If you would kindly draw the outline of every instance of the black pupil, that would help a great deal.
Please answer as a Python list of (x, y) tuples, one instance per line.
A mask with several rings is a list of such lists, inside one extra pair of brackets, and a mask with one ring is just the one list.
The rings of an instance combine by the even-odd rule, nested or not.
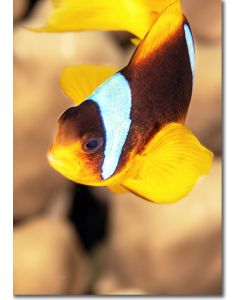
[(86, 148), (90, 149), (88, 150), (93, 150), (94, 149), (98, 146), (98, 142), (95, 140), (91, 140), (93, 141), (89, 141), (86, 145)]

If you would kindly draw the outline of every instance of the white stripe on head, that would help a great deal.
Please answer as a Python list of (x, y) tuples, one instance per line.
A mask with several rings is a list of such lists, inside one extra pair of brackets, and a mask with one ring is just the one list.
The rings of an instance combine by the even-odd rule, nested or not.
[(102, 178), (105, 179), (109, 178), (115, 171), (119, 161), (120, 156), (128, 134), (131, 122), (130, 115), (132, 102), (131, 99), (131, 90), (128, 82), (124, 76), (120, 73), (116, 73), (97, 88), (93, 94), (87, 97), (98, 104), (103, 122), (105, 131), (105, 142), (104, 159), (102, 167)]
[(193, 38), (189, 27), (187, 24), (184, 24), (185, 37), (186, 39), (188, 50), (190, 61), (193, 76), (194, 78), (195, 70), (195, 54)]

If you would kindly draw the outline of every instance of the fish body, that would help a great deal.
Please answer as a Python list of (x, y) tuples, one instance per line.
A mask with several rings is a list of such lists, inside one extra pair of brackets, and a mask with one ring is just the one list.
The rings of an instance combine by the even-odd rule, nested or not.
[[(191, 97), (195, 68), (195, 55), (193, 39), (189, 23), (183, 15), (181, 10), (180, 1), (175, 1), (167, 5), (143, 40), (139, 44), (128, 65), (118, 72), (106, 67), (99, 67), (96, 74), (96, 68), (85, 66), (67, 68), (64, 72), (62, 78), (62, 85), (65, 91), (78, 105), (69, 109), (60, 117), (57, 134), (48, 156), (50, 164), (67, 178), (79, 183), (98, 186), (106, 186), (115, 191), (123, 191), (128, 190), (148, 200), (159, 203), (169, 203), (177, 201), (190, 192), (200, 176), (208, 173), (213, 156), (184, 125)], [(82, 78), (93, 82), (88, 87), (83, 88)]]
[[(189, 53), (185, 36), (184, 26), (189, 26), (188, 21), (184, 18), (179, 27), (169, 39), (140, 61), (134, 62), (135, 58), (133, 57), (133, 61), (124, 69), (121, 72), (128, 82), (131, 90), (132, 100), (131, 116), (132, 124), (129, 133), (129, 137), (127, 143), (131, 145), (131, 140), (135, 136), (140, 136), (141, 140), (138, 144), (138, 151), (142, 151), (146, 143), (162, 128), (167, 124), (174, 122), (184, 123), (190, 102), (192, 92), (193, 78), (194, 74), (190, 66)], [(135, 55), (139, 55), (137, 50)]]

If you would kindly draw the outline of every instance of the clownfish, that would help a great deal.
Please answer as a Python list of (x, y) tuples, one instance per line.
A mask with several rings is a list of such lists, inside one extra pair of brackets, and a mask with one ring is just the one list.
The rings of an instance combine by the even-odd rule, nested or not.
[(171, 203), (180, 200), (190, 192), (200, 177), (209, 173), (213, 158), (213, 153), (204, 147), (188, 128), (184, 125), (191, 97), (195, 71), (195, 53), (193, 37), (189, 23), (183, 14), (179, 0), (173, 1), (166, 0), (118, 1), (117, 5), (109, 1), (55, 0), (55, 8), (46, 25), (37, 31), (69, 31), (93, 29), (104, 30), (127, 30), (133, 33), (140, 41), (128, 65), (119, 71), (114, 68), (105, 66), (71, 66), (64, 69), (61, 78), (61, 84), (64, 91), (77, 105), (66, 110), (59, 119), (57, 132), (48, 154), (49, 164), (67, 178), (78, 183), (94, 186), (105, 186), (116, 192), (129, 191), (145, 199), (158, 203)]

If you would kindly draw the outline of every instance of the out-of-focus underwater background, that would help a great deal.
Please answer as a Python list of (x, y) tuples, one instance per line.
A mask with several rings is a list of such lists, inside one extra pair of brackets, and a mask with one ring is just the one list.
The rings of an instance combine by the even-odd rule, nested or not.
[(59, 79), (63, 66), (78, 64), (100, 64), (122, 67), (127, 64), (135, 47), (129, 42), (130, 34), (123, 32), (36, 33), (26, 30), (25, 25), (37, 26), (43, 24), (52, 8), (49, 0), (14, 0), (14, 293), (20, 295), (39, 295), (71, 295), (75, 294), (110, 295), (140, 294), (155, 295), (218, 295), (222, 293), (222, 187), (221, 183), (222, 131), (222, 19), (222, 3), (218, 0), (182, 0), (183, 10), (189, 21), (194, 35), (196, 51), (196, 73), (193, 94), (187, 119), (187, 125), (200, 140), (206, 146), (214, 152), (215, 156), (210, 175), (201, 179), (191, 193), (181, 201), (170, 205), (159, 205), (143, 200), (132, 194), (113, 194), (105, 188), (94, 188), (75, 184), (64, 178), (49, 166), (46, 154), (53, 137), (60, 114), (72, 104), (60, 90)]

